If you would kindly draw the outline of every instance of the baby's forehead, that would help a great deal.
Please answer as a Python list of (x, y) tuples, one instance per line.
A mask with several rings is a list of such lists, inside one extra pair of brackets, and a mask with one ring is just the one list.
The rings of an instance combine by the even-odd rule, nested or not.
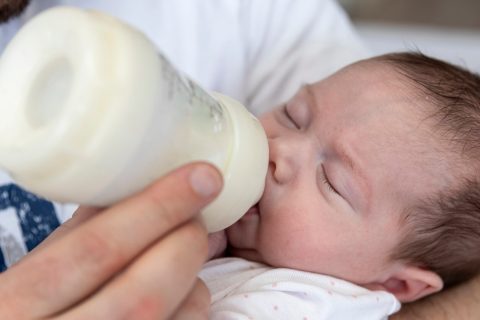
[[(404, 84), (412, 86), (415, 82), (410, 78), (406, 76), (404, 72), (395, 65), (386, 60), (384, 60), (379, 57), (372, 57), (372, 58), (361, 60), (351, 64), (344, 68), (346, 70), (352, 74), (358, 77), (362, 75), (369, 75), (380, 78), (389, 82), (398, 81)], [(411, 86), (410, 89), (414, 89)]]
[(341, 70), (334, 76), (332, 80), (337, 82), (335, 88), (339, 91), (334, 94), (349, 96), (356, 99), (360, 98), (364, 101), (373, 105), (377, 105), (380, 113), (382, 108), (387, 108), (393, 106), (407, 110), (418, 118), (425, 118), (425, 116), (431, 115), (435, 110), (430, 96), (423, 91), (418, 86), (413, 79), (408, 77), (392, 64), (372, 58), (373, 59), (363, 60), (348, 66)]
[(430, 166), (433, 162), (438, 162), (439, 157), (444, 157), (455, 153), (453, 145), (449, 140), (445, 140), (445, 135), (439, 130), (436, 115), (438, 111), (430, 95), (417, 88), (415, 81), (402, 74), (394, 65), (375, 58), (354, 63), (343, 70), (351, 78), (358, 78), (359, 84), (359, 91), (362, 96), (362, 103), (371, 104), (369, 109), (359, 104), (352, 115), (357, 118), (364, 117), (366, 113), (373, 120), (365, 123), (365, 130), (370, 130), (373, 138), (377, 135), (384, 135), (382, 148), (390, 149), (394, 152), (402, 152), (419, 161), (413, 161), (412, 166)]
[[(394, 65), (388, 62), (376, 58), (372, 58), (353, 63), (341, 69), (328, 78), (319, 82), (326, 82), (336, 83), (338, 88), (342, 94), (357, 93), (367, 94), (376, 92), (376, 99), (388, 98), (388, 96), (403, 97), (407, 98), (415, 96), (417, 98), (424, 93), (418, 87), (413, 79), (409, 78)], [(387, 94), (381, 94), (382, 92)]]

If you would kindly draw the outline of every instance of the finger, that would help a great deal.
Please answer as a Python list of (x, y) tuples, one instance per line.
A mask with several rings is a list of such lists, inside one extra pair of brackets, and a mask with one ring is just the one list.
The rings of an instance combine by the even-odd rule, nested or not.
[(143, 192), (112, 207), (79, 226), (59, 241), (55, 241), (45, 249), (34, 253), (9, 270), (11, 281), (3, 288), (11, 288), (17, 295), (24, 298), (17, 302), (25, 305), (25, 310), (31, 311), (32, 315), (40, 317), (62, 310), (67, 306), (72, 305), (94, 291), (156, 240), (193, 217), (203, 207), (217, 195), (222, 184), (220, 175), (211, 165), (197, 164), (180, 168), (152, 185)]
[(133, 263), (121, 274), (103, 287), (101, 291), (89, 298), (75, 309), (61, 317), (61, 320), (84, 319), (167, 319), (184, 299), (193, 288), (196, 280), (196, 275), (204, 262), (208, 250), (207, 233), (205, 227), (198, 221), (194, 221), (179, 228), (154, 245)]
[(70, 232), (75, 228), (83, 223), (100, 212), (102, 210), (99, 208), (82, 206), (77, 209), (69, 220), (66, 221), (58, 227), (43, 241), (33, 250), (37, 251), (41, 250), (54, 241), (56, 241), (66, 234)]
[(182, 303), (171, 319), (174, 320), (208, 320), (209, 316), (210, 302), (210, 293), (208, 289), (203, 281), (198, 278), (194, 287), (187, 297)]
[(226, 234), (224, 230), (222, 230), (208, 235), (208, 244), (209, 248), (207, 260), (210, 260), (221, 256), (226, 249), (227, 247), (227, 241)]

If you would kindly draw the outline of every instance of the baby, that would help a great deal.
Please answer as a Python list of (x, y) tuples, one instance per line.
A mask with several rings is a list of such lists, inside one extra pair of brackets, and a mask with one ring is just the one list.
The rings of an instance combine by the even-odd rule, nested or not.
[[(201, 275), (212, 293), (211, 315), (213, 319), (364, 319), (381, 319), (398, 310), (400, 302), (413, 301), (470, 278), (480, 268), (480, 77), (460, 68), (418, 53), (394, 53), (355, 63), (324, 80), (304, 87), (285, 105), (260, 118), (269, 139), (270, 162), (264, 195), (258, 204), (249, 210), (244, 217), (219, 236), (228, 241), (227, 255), (240, 258), (225, 258), (208, 262)], [(223, 251), (222, 241), (211, 241), (212, 256)]]

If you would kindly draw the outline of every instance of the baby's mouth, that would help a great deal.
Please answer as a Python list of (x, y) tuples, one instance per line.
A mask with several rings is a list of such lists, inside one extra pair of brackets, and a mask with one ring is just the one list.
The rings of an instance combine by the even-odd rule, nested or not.
[(260, 214), (259, 206), (259, 202), (258, 202), (254, 205), (248, 210), (247, 211), (242, 218), (245, 218), (255, 216), (259, 216)]

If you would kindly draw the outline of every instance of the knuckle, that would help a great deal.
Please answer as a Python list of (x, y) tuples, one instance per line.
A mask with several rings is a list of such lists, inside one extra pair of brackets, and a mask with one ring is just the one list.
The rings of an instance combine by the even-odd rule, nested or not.
[(148, 195), (153, 202), (157, 204), (163, 204), (166, 200), (170, 200), (174, 199), (177, 194), (181, 194), (179, 193), (183, 191), (174, 192), (176, 193), (172, 192), (172, 188), (169, 188), (169, 187), (162, 184), (154, 184), (149, 188)]
[(161, 219), (163, 223), (164, 223), (168, 226), (172, 226), (177, 225), (182, 222), (181, 216), (181, 212), (177, 212), (180, 210), (175, 210), (174, 206), (171, 202), (154, 200), (154, 204), (156, 208), (156, 216)]
[(153, 184), (147, 194), (153, 204), (157, 206), (165, 212), (170, 212), (175, 214), (175, 216), (185, 217), (190, 215), (200, 208), (201, 202), (198, 197), (194, 195), (190, 188), (183, 187), (180, 183), (173, 186), (170, 186), (162, 184)]
[(100, 268), (105, 269), (106, 272), (110, 272), (114, 270), (119, 263), (125, 260), (123, 250), (118, 246), (114, 245), (114, 242), (107, 238), (96, 230), (86, 229), (80, 234), (78, 241), (80, 242), (77, 248), (76, 257), (80, 262), (92, 262)]
[(186, 208), (181, 208), (176, 200), (172, 198), (168, 199), (159, 196), (154, 193), (152, 193), (149, 200), (154, 209), (155, 213), (153, 216), (154, 219), (159, 220), (168, 227), (176, 226), (183, 222), (188, 213)]

